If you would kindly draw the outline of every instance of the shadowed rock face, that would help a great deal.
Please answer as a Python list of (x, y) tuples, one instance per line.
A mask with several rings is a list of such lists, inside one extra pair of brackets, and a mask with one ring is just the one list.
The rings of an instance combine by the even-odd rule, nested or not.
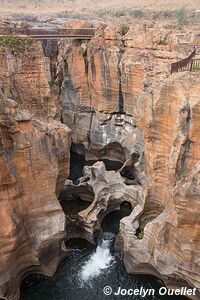
[[(0, 56), (1, 67), (0, 72), (0, 170), (1, 174), (0, 187), (1, 198), (0, 259), (0, 297), (8, 299), (18, 299), (17, 291), (22, 277), (29, 272), (41, 272), (52, 275), (64, 253), (61, 249), (61, 244), (64, 239), (68, 241), (79, 236), (94, 244), (96, 232), (101, 232), (102, 221), (109, 213), (120, 209), (121, 202), (128, 201), (132, 207), (131, 214), (121, 219), (117, 241), (117, 248), (124, 253), (124, 263), (128, 272), (149, 272), (160, 276), (167, 284), (173, 280), (174, 284), (185, 281), (192, 286), (200, 287), (198, 250), (200, 238), (199, 233), (199, 153), (199, 106), (200, 82), (198, 74), (177, 74), (169, 77), (169, 63), (183, 57), (193, 43), (194, 34), (182, 32), (181, 36), (176, 30), (135, 26), (122, 38), (121, 29), (114, 26), (100, 26), (94, 39), (87, 43), (60, 41), (59, 46), (51, 43), (43, 45), (35, 43), (34, 54), (16, 58), (9, 54)], [(72, 200), (79, 197), (90, 206), (72, 216), (65, 210), (66, 218), (57, 198), (59, 194)], [(73, 143), (72, 151), (76, 157), (81, 157), (81, 166), (71, 161), (71, 172), (76, 169), (75, 178), (70, 173), (70, 152), (71, 138)], [(186, 39), (190, 43), (185, 46)]]

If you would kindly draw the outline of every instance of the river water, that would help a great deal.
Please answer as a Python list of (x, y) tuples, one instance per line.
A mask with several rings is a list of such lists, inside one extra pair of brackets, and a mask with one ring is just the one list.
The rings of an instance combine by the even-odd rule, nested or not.
[(130, 289), (138, 289), (142, 287), (146, 289), (154, 288), (157, 291), (163, 284), (161, 281), (151, 276), (141, 275), (139, 276), (127, 274), (120, 262), (115, 257), (111, 252), (108, 241), (104, 240), (100, 246), (93, 250), (83, 249), (71, 249), (68, 257), (60, 266), (57, 272), (51, 279), (44, 276), (36, 275), (32, 275), (26, 278), (23, 283), (21, 289), (21, 300), (105, 300), (120, 299), (149, 300), (157, 300), (161, 299), (166, 300), (180, 300), (187, 299), (184, 297), (162, 296), (154, 295), (144, 297), (138, 296), (118, 296), (112, 295), (108, 296), (103, 294), (103, 286), (111, 286), (115, 293), (119, 287)]

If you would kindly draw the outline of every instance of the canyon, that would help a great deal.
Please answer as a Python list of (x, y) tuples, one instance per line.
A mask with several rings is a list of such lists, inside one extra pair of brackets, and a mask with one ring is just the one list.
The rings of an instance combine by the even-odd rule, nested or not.
[[(199, 125), (200, 103), (200, 77), (198, 72), (182, 72), (170, 75), (170, 67), (171, 63), (183, 58), (192, 50), (193, 45), (199, 46), (198, 31), (178, 28), (174, 29), (157, 25), (137, 25), (130, 28), (125, 35), (122, 26), (110, 24), (98, 24), (95, 37), (88, 41), (77, 40), (43, 41), (34, 41), (31, 51), (16, 55), (8, 52), (0, 54), (0, 151), (0, 197), (1, 201), (0, 254), (0, 298), (14, 300), (19, 298), (20, 283), (29, 273), (41, 273), (50, 276), (54, 274), (60, 262), (67, 254), (67, 242), (76, 238), (85, 239), (95, 245), (103, 227), (106, 216), (121, 210), (124, 205), (131, 210), (120, 219), (115, 245), (116, 252), (121, 257), (128, 273), (152, 274), (162, 279), (167, 286), (184, 286), (200, 288), (199, 263), (200, 232), (199, 207), (200, 154)], [(72, 214), (68, 212), (69, 202), (84, 201), (84, 209)]]

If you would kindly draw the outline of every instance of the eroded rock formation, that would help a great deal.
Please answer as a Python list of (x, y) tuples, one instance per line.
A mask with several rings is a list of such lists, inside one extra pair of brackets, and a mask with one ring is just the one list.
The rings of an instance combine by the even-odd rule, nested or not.
[[(200, 287), (198, 250), (199, 246), (199, 220), (198, 216), (199, 204), (198, 198), (199, 164), (199, 99), (200, 81), (198, 73), (181, 73), (170, 76), (170, 63), (185, 56), (195, 42), (195, 33), (156, 27), (136, 26), (123, 35), (121, 27), (101, 25), (97, 30), (95, 38), (88, 42), (72, 41), (61, 41), (57, 44), (45, 43), (42, 50), (40, 42), (36, 43), (34, 54), (17, 60), (11, 55), (1, 56), (1, 95), (2, 99), (1, 114), (1, 159), (3, 207), (0, 211), (4, 226), (0, 229), (0, 236), (3, 242), (1, 249), (1, 297), (16, 299), (15, 291), (22, 275), (28, 269), (52, 274), (63, 253), (60, 246), (64, 239), (84, 237), (94, 244), (94, 232), (101, 230), (102, 219), (110, 212), (119, 208), (124, 201), (131, 203), (133, 210), (131, 214), (120, 221), (120, 230), (117, 241), (117, 249), (123, 252), (125, 266), (128, 272), (147, 272), (158, 275), (167, 283), (179, 284), (185, 281), (188, 285)], [(61, 190), (64, 197), (71, 199), (78, 197), (92, 204), (74, 217), (66, 213), (66, 219), (56, 196)], [(65, 180), (69, 175), (69, 153), (70, 141), (68, 126), (71, 130), (72, 152), (82, 156), (80, 175)]]
[(119, 209), (122, 202), (127, 201), (134, 207), (141, 202), (142, 186), (126, 185), (126, 179), (121, 176), (120, 172), (112, 171), (106, 171), (105, 164), (102, 162), (97, 162), (92, 166), (87, 166), (84, 168), (83, 177), (75, 184), (68, 180), (65, 183), (64, 191), (69, 196), (72, 194), (77, 194), (81, 196), (85, 201), (91, 199), (88, 195), (90, 195), (92, 190), (93, 196), (91, 205), (86, 209), (81, 212), (73, 219), (67, 217), (66, 232), (66, 237), (67, 239), (79, 236), (83, 238), (84, 237), (89, 241), (94, 243), (94, 233), (101, 230), (101, 223), (104, 217), (111, 211)]

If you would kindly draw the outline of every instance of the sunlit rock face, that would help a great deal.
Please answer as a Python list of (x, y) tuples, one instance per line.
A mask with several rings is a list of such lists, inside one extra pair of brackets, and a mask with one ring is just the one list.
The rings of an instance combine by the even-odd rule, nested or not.
[(17, 57), (9, 53), (0, 55), (1, 75), (4, 80), (5, 94), (12, 98), (20, 104), (25, 108), (28, 109), (31, 114), (36, 117), (42, 119), (42, 118), (46, 120), (49, 117), (55, 117), (58, 109), (57, 106), (57, 97), (52, 93), (50, 88), (51, 82), (51, 69), (50, 58), (44, 55), (42, 44), (36, 41), (32, 47), (34, 51), (33, 50), (29, 53), (22, 54)]
[[(199, 246), (199, 221), (198, 219), (199, 201), (197, 200), (199, 175), (199, 150), (200, 148), (198, 134), (199, 123), (198, 119), (199, 113), (199, 100), (200, 82), (198, 74), (178, 74), (171, 77), (163, 82), (154, 100), (154, 106), (149, 106), (148, 118), (146, 120), (146, 129), (144, 133), (147, 182), (145, 185), (146, 192), (145, 205), (142, 217), (140, 216), (140, 212), (135, 210), (132, 221), (133, 226), (137, 227), (137, 220), (134, 226), (133, 220), (144, 218), (152, 215), (156, 218), (145, 226), (144, 231), (144, 237), (141, 241), (131, 235), (134, 233), (129, 229), (129, 234), (127, 234), (126, 221), (123, 222), (121, 233), (125, 240), (124, 247), (125, 258), (124, 259), (128, 272), (134, 271), (132, 265), (136, 265), (139, 271), (145, 268), (145, 263), (149, 264), (150, 270), (152, 265), (155, 270), (166, 277), (169, 283), (173, 280), (186, 280), (189, 284), (199, 287), (200, 283), (199, 272), (198, 252)], [(131, 253), (130, 248), (134, 248), (134, 255)]]
[(54, 273), (62, 256), (61, 242), (64, 238), (65, 218), (57, 197), (69, 173), (70, 130), (59, 121), (52, 120), (48, 123), (48, 118), (54, 116), (56, 111), (56, 105), (47, 80), (50, 76), (49, 59), (45, 58), (40, 46), (32, 56), (17, 58), (10, 55), (1, 55), (0, 82), (0, 192), (1, 203), (0, 216), (1, 221), (0, 236), (1, 243), (0, 250), (0, 298), (15, 299), (19, 298), (19, 289), (20, 283), (25, 274), (32, 272), (42, 272), (50, 275)]
[[(121, 162), (123, 167), (128, 166), (128, 174), (131, 169), (136, 169), (140, 179), (133, 183), (142, 186), (142, 192), (135, 204), (131, 215), (121, 220), (120, 224), (120, 237), (123, 241), (124, 262), (128, 272), (148, 272), (156, 274), (163, 278), (169, 285), (171, 281), (177, 284), (183, 281), (192, 286), (200, 287), (198, 254), (199, 242), (198, 234), (199, 221), (197, 216), (199, 208), (197, 198), (198, 168), (199, 155), (198, 120), (199, 91), (200, 85), (198, 73), (182, 73), (170, 76), (170, 63), (183, 58), (192, 47), (196, 33), (184, 32), (180, 35), (178, 31), (164, 28), (146, 27), (138, 26), (129, 29), (128, 34), (122, 36), (120, 27), (110, 26), (102, 26), (98, 30), (95, 38), (90, 43), (75, 44), (65, 43), (61, 45), (59, 55), (59, 66), (64, 72), (60, 98), (62, 121), (72, 129), (73, 150), (85, 156), (86, 161), (108, 160)], [(114, 171), (123, 175), (120, 168)], [(187, 39), (187, 48), (185, 43)]]

